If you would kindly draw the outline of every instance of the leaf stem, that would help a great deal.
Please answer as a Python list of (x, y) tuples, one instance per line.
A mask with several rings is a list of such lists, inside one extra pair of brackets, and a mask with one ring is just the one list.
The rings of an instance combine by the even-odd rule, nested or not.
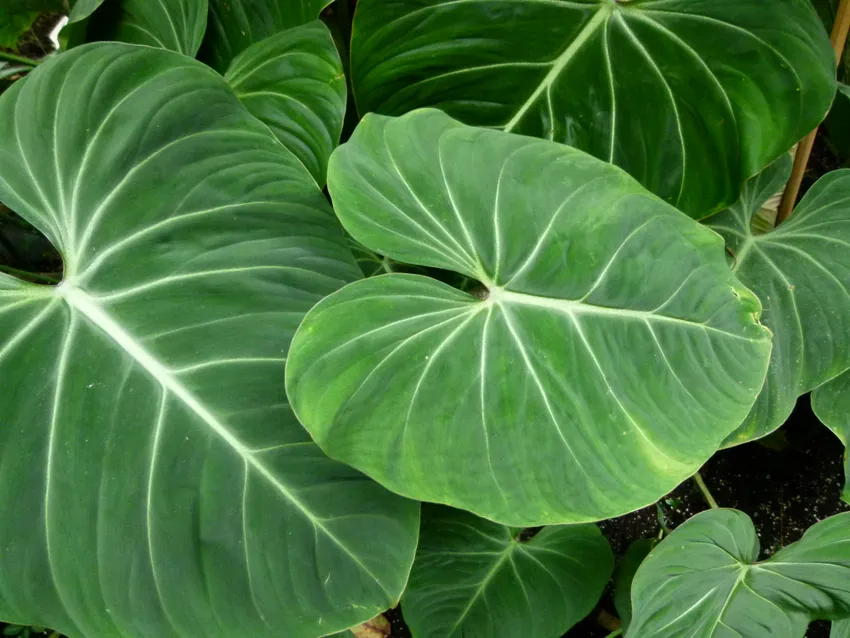
[(713, 497), (699, 472), (696, 472), (692, 477), (702, 493), (702, 494), (709, 506), (713, 509), (719, 509), (719, 506)]
[(620, 628), (610, 633), (605, 637), (607, 638), (614, 638), (622, 635), (622, 628)]
[(36, 60), (29, 58), (10, 53), (6, 51), (0, 50), (0, 59), (28, 66), (33, 68), (37, 66), (40, 62)]
[(59, 280), (50, 276), (31, 272), (4, 265), (0, 265), (0, 272), (5, 272), (12, 275), (25, 277), (45, 282), (51, 284), (58, 284)]

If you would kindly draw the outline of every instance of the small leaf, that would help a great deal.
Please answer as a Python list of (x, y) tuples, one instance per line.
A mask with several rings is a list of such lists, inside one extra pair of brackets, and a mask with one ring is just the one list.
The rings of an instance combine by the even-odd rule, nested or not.
[(767, 435), (786, 421), (798, 398), (850, 367), (850, 245), (850, 170), (835, 171), (821, 178), (810, 190), (796, 208), (792, 218), (766, 234), (753, 234), (752, 220), (764, 201), (784, 186), (791, 169), (791, 157), (784, 157), (748, 183), (740, 200), (735, 206), (707, 220), (706, 224), (723, 236), (733, 257), (732, 270), (743, 283), (757, 294), (764, 307), (762, 321), (774, 334), (774, 345), (767, 380), (751, 412), (726, 443), (739, 444)]
[(632, 589), (633, 619), (626, 636), (632, 638), (708, 638), (724, 636), (744, 636), (748, 638), (802, 638), (810, 621), (818, 619), (839, 619), (850, 616), (850, 512), (837, 515), (815, 524), (800, 541), (786, 547), (766, 561), (758, 562), (759, 542), (751, 520), (742, 512), (726, 509), (714, 509), (697, 515), (678, 528), (650, 553), (638, 570)]
[(339, 142), (346, 105), (346, 85), (341, 62), (329, 31), (321, 22), (315, 21), (306, 25), (287, 30), (252, 45), (233, 60), (224, 77), (249, 111), (268, 126), (282, 144), (290, 150), (306, 167), (320, 186), (325, 184), (328, 158)]
[(206, 0), (121, 0), (122, 15), (115, 34), (109, 39), (164, 48), (192, 57), (196, 55), (200, 47), (207, 25), (208, 4)]
[(196, 56), (207, 26), (208, 0), (121, 0), (121, 2), (108, 2), (91, 16), (83, 27), (83, 33), (73, 35), (76, 39), (88, 42), (101, 41), (117, 41), (167, 49), (192, 57)]
[(322, 11), (333, 0), (209, 0), (209, 26), (200, 56), (200, 59), (222, 73), (226, 71), (234, 57), (252, 45), (285, 30), (302, 25), (317, 19)]
[(72, 8), (69, 15), (69, 20), (71, 23), (83, 20), (91, 15), (105, 0), (70, 0)]
[(841, 441), (845, 447), (844, 458), (845, 483), (843, 488), (841, 497), (845, 502), (850, 503), (850, 454), (848, 454), (848, 446), (850, 442), (850, 370), (816, 389), (812, 394), (812, 408), (818, 419), (830, 429)]
[(562, 635), (591, 611), (601, 596), (613, 568), (613, 556), (607, 542), (595, 525), (551, 526), (544, 528), (526, 542), (519, 542), (511, 529), (462, 511), (442, 506), (423, 505), (420, 543), (410, 580), (402, 601), (405, 618), (414, 635), (420, 638), (457, 638), (472, 636), (479, 638), (549, 638)]

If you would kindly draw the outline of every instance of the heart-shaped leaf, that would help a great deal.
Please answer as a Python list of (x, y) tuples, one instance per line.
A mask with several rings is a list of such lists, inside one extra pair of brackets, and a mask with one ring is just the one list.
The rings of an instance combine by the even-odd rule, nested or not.
[(339, 144), (346, 104), (346, 85), (341, 62), (329, 30), (320, 22), (315, 22), (279, 33), (251, 46), (235, 58), (224, 76), (235, 92), (251, 113), (266, 124), (280, 141), (299, 158), (320, 186), (325, 184), (328, 159), (334, 148)]
[(845, 466), (845, 484), (842, 494), (842, 499), (850, 504), (850, 456), (846, 451), (850, 438), (850, 371), (848, 371), (815, 390), (812, 394), (812, 408), (819, 420), (832, 430), (845, 446), (844, 462)]
[(252, 45), (276, 34), (281, 31), (302, 25), (317, 19), (320, 13), (333, 0), (209, 0), (209, 26), (200, 58), (222, 73), (226, 71), (234, 57)]
[(466, 635), (484, 638), (549, 638), (560, 636), (590, 612), (599, 600), (613, 570), (613, 555), (607, 542), (595, 525), (547, 526), (529, 540), (523, 540), (518, 531), (452, 508), (425, 504), (423, 508), (420, 541), (409, 583), (402, 600), (404, 616), (414, 635), (421, 638), (459, 638)]
[(818, 523), (808, 530), (801, 540), (781, 550), (768, 560), (758, 563), (759, 541), (751, 520), (743, 513), (735, 510), (717, 509), (698, 514), (677, 529), (644, 559), (633, 582), (632, 601), (634, 616), (626, 638), (714, 638), (738, 636), (749, 638), (803, 638), (810, 621), (816, 619), (837, 619), (850, 616), (850, 512), (834, 516)]
[(561, 144), (462, 125), (437, 110), (421, 110), (397, 119), (367, 115), (350, 142), (335, 151), (329, 167), (329, 186), (339, 218), (355, 239), (374, 251), (405, 263), (441, 267), (478, 279), (486, 289), (474, 296), (424, 276), (386, 275), (358, 282), (323, 300), (308, 315), (295, 337), (287, 368), (288, 394), (298, 417), (328, 455), (357, 467), (394, 491), (416, 499), (449, 504), (510, 525), (521, 526), (599, 520), (650, 504), (694, 472), (746, 414), (763, 381), (770, 349), (769, 334), (758, 322), (759, 301), (728, 272), (720, 237), (654, 197), (621, 170)]
[(358, 274), (335, 219), (307, 171), (236, 98), (220, 75), (185, 56), (153, 48), (120, 44), (84, 45), (50, 60), (0, 98), (0, 199), (49, 236), (64, 257), (65, 279), (58, 287), (34, 286), (4, 275), (0, 280), (0, 510), (0, 617), (18, 622), (38, 622), (72, 636), (186, 637), (247, 635), (314, 638), (367, 620), (399, 599), (414, 554), (419, 506), (390, 494), (360, 474), (324, 456), (291, 414), (283, 389), (284, 359), (293, 330), (311, 305)]
[(767, 380), (751, 412), (726, 443), (737, 444), (767, 435), (785, 422), (799, 397), (850, 367), (850, 291), (850, 170), (835, 171), (816, 183), (796, 208), (793, 217), (771, 232), (755, 235), (750, 222), (763, 203), (783, 186), (791, 170), (791, 160), (787, 157), (775, 163), (747, 185), (741, 200), (732, 207), (705, 222), (724, 237), (733, 260), (733, 271), (744, 284), (756, 293), (765, 308), (762, 319), (774, 334), (774, 345)]
[(654, 193), (697, 219), (735, 203), (745, 180), (776, 158), (823, 120), (835, 93), (835, 59), (823, 26), (806, 1), (782, 0), (765, 7), (765, 0), (558, 0), (459, 0), (448, 2), (413, 0), (359, 0), (352, 39), (352, 82), (360, 111), (398, 115), (417, 107), (435, 106), (467, 123), (561, 141), (621, 166)]

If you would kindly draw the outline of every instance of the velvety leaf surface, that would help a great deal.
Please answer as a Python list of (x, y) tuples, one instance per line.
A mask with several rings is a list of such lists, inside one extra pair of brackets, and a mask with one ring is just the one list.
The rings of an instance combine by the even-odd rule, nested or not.
[(599, 600), (613, 570), (613, 554), (596, 525), (547, 526), (527, 541), (518, 540), (518, 531), (452, 508), (427, 504), (423, 506), (420, 540), (409, 584), (401, 601), (405, 619), (416, 638), (516, 638), (558, 638), (591, 611)]
[(830, 638), (850, 638), (850, 619), (844, 619), (846, 620), (837, 621), (832, 623), (830, 634)]
[(759, 303), (729, 272), (720, 237), (651, 195), (621, 170), (561, 144), (462, 125), (437, 110), (421, 110), (397, 119), (371, 115), (360, 124), (351, 141), (334, 152), (329, 167), (329, 186), (338, 216), (356, 240), (378, 253), (407, 264), (435, 266), (476, 278), (487, 289), (471, 295), (427, 277), (395, 274), (371, 278), (344, 288), (312, 309), (297, 333), (287, 368), (288, 394), (299, 418), (326, 453), (366, 472), (391, 489), (409, 497), (452, 505), (503, 523), (520, 526), (599, 520), (651, 504), (695, 471), (747, 413), (763, 381), (770, 348), (769, 333), (758, 323)]
[(815, 127), (825, 116), (835, 91), (835, 60), (824, 29), (811, 7), (801, 0), (772, 0), (768, 11), (763, 0), (431, 0), (359, 0), (352, 39), (352, 78), (359, 111), (398, 115), (417, 107), (434, 106), (467, 123), (561, 141), (621, 166), (654, 193), (698, 219), (735, 202), (746, 179), (755, 174)]
[(293, 417), (283, 390), (284, 360), (292, 333), (311, 304), (359, 275), (330, 209), (306, 170), (236, 98), (220, 75), (187, 57), (151, 47), (95, 43), (55, 57), (0, 97), (0, 199), (47, 235), (64, 256), (65, 278), (59, 287), (35, 286), (4, 275), (0, 280), (0, 510), (0, 619), (55, 627), (72, 638), (109, 636), (160, 637), (287, 636), (313, 638), (363, 622), (396, 602), (403, 588), (415, 549), (419, 506), (393, 496), (359, 473), (324, 456)]
[[(816, 389), (812, 394), (812, 408), (819, 420), (833, 431), (846, 447), (850, 441), (850, 372), (846, 372)], [(848, 481), (850, 477), (850, 458), (845, 448), (845, 484), (842, 494), (842, 499), (850, 504), (850, 485)]]
[(301, 25), (317, 19), (322, 11), (332, 0), (209, 0), (209, 26), (201, 55), (201, 59), (223, 74), (228, 68), (235, 56), (250, 46), (284, 30)]
[(800, 541), (784, 548), (766, 561), (758, 562), (759, 542), (751, 520), (743, 513), (735, 510), (717, 509), (698, 514), (677, 529), (644, 560), (634, 580), (632, 593), (633, 619), (626, 636), (633, 638), (803, 638), (810, 621), (816, 619), (837, 619), (850, 616), (850, 513), (836, 515), (814, 525)]
[(791, 158), (783, 158), (747, 184), (741, 202), (705, 222), (723, 236), (733, 257), (733, 271), (744, 284), (756, 293), (764, 306), (763, 321), (774, 334), (774, 344), (767, 380), (750, 414), (728, 440), (727, 444), (739, 444), (765, 435), (776, 429), (788, 418), (799, 396), (810, 391), (850, 367), (850, 243), (850, 170), (834, 171), (818, 181), (799, 204), (790, 219), (771, 232), (755, 235), (751, 229), (751, 220), (765, 201), (783, 187), (791, 168)]
[(306, 25), (281, 32), (251, 46), (233, 60), (225, 76), (234, 91), (250, 112), (267, 125), (282, 144), (295, 154), (308, 169), (318, 184), (325, 185), (328, 158), (334, 148), (339, 144), (346, 104), (346, 84), (340, 59), (330, 33), (323, 23), (315, 21)]

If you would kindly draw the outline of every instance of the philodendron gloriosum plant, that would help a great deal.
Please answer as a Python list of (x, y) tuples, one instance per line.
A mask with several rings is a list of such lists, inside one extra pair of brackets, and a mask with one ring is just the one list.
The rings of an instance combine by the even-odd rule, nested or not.
[[(762, 438), (783, 425), (798, 397), (812, 391), (816, 414), (846, 443), (850, 429), (850, 171), (831, 172), (812, 187), (788, 222), (765, 231), (755, 214), (788, 180), (791, 146), (824, 119), (835, 91), (834, 56), (822, 24), (805, 0), (687, 0), (360, 0), (352, 25), (343, 0), (321, 17), (326, 0), (79, 0), (69, 3), (73, 47), (43, 63), (0, 97), (0, 200), (46, 236), (63, 258), (63, 280), (55, 287), (0, 273), (0, 576), (0, 620), (50, 626), (72, 637), (250, 636), (314, 638), (346, 631), (400, 602), (414, 637), (556, 638), (593, 610), (614, 570), (613, 553), (595, 523), (651, 505), (696, 472), (718, 449)], [(761, 562), (755, 529), (745, 513), (716, 508), (693, 518), (665, 538), (636, 545), (616, 573), (616, 601), (626, 637), (802, 637), (810, 619), (830, 619), (838, 637), (850, 621), (850, 513), (815, 524), (802, 539)], [(340, 147), (347, 102), (363, 117)], [(351, 247), (380, 265), (363, 277)]]

